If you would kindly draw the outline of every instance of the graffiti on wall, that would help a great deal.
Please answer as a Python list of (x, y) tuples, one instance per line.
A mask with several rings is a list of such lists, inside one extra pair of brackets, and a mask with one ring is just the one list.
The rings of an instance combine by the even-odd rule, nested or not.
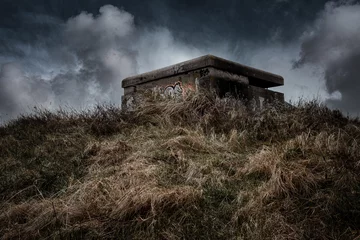
[(153, 88), (153, 93), (158, 94), (162, 97), (164, 98), (168, 97), (173, 98), (183, 98), (187, 93), (191, 92), (195, 92), (198, 88), (193, 86), (193, 84), (184, 84), (180, 81), (178, 81), (173, 84), (164, 86), (158, 86)]
[[(178, 81), (172, 84), (163, 86), (158, 86), (148, 89), (151, 93), (161, 97), (164, 98), (172, 98), (181, 99), (185, 97), (188, 93), (194, 92), (198, 92), (199, 90), (199, 81), (197, 77), (194, 82), (186, 83), (182, 83), (184, 82)], [(125, 109), (129, 110), (133, 110), (136, 104), (142, 101), (141, 98), (142, 94), (134, 94), (136, 95), (129, 96), (125, 96), (123, 99), (122, 107)]]
[(177, 82), (173, 85), (170, 85), (166, 86), (163, 92), (164, 96), (173, 97), (179, 97), (183, 96), (184, 91), (181, 82)]

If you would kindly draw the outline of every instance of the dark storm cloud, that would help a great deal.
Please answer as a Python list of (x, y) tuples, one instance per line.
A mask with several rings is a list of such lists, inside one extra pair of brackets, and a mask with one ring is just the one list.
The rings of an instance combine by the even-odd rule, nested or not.
[(264, 0), (252, 1), (226, 0), (222, 1), (214, 0), (174, 0), (170, 1), (162, 0), (145, 1), (141, 0), (90, 0), (78, 0), (74, 1), (54, 0), (45, 1), (41, 0), (3, 0), (0, 12), (0, 22), (7, 26), (17, 26), (19, 20), (11, 14), (15, 13), (28, 12), (53, 16), (65, 20), (84, 11), (94, 14), (97, 14), (99, 8), (105, 5), (112, 5), (126, 10), (136, 17), (136, 24), (143, 26), (162, 26), (171, 30), (176, 38), (198, 45), (208, 44), (225, 39), (228, 41), (235, 42), (240, 39), (249, 39), (259, 41), (272, 35), (274, 31), (282, 31), (282, 40), (290, 40), (296, 38), (306, 24), (314, 20), (316, 13), (323, 8), (326, 0), (315, 1), (309, 0), (294, 1)]
[[(317, 15), (323, 8), (326, 0), (312, 1), (277, 0), (241, 1), (232, 0), (222, 1), (155, 0), (151, 1), (134, 0), (130, 1), (108, 0), (31, 0), (1, 0), (0, 18), (0, 121), (11, 118), (35, 105), (53, 109), (65, 105), (77, 108), (90, 107), (97, 103), (110, 102), (119, 104), (122, 92), (120, 80), (135, 73), (147, 71), (209, 53), (283, 75), (287, 81), (284, 89), (287, 99), (300, 97), (304, 92), (314, 94), (319, 91), (323, 99), (333, 99), (339, 95), (337, 91), (342, 88), (342, 100), (347, 99), (345, 88), (334, 80), (327, 80), (325, 85), (317, 74), (317, 66), (321, 61), (310, 53), (314, 42), (318, 42), (310, 33), (298, 40), (305, 30), (310, 29), (320, 37), (321, 20), (325, 15)], [(292, 60), (298, 56), (302, 42), (301, 68), (292, 69)], [(333, 65), (346, 67), (349, 63), (341, 58), (334, 58), (327, 66)], [(328, 67), (327, 76), (342, 75), (341, 71), (333, 72)], [(330, 96), (322, 91), (326, 88), (334, 95)], [(359, 75), (354, 71), (347, 71), (348, 75)], [(329, 105), (337, 103), (328, 100)], [(317, 57), (325, 53), (318, 52)], [(351, 88), (348, 93), (353, 94)]]
[[(41, 15), (33, 15), (25, 25), (34, 27), (34, 32), (26, 28), (10, 29), (2, 28), (2, 39), (0, 65), (2, 65), (0, 72), (0, 113), (2, 120), (11, 118), (22, 112), (31, 110), (32, 106), (41, 106), (52, 109), (66, 105), (75, 108), (87, 108), (99, 103), (109, 102), (120, 104), (122, 95), (121, 80), (140, 71), (144, 71), (160, 67), (200, 55), (197, 50), (175, 42), (173, 36), (167, 29), (159, 27), (139, 30), (135, 25), (133, 15), (112, 5), (105, 5), (100, 8), (98, 14), (83, 12), (65, 21), (57, 18)], [(38, 26), (44, 26), (43, 31), (38, 30)], [(15, 33), (19, 33), (20, 37), (16, 38)]]
[[(0, 87), (1, 91), (0, 112), (6, 114), (3, 118), (12, 116), (32, 105), (45, 105), (45, 107), (58, 106), (62, 104), (68, 104), (73, 107), (84, 107), (103, 101), (119, 102), (121, 95), (121, 79), (135, 73), (135, 55), (131, 52), (130, 41), (134, 39), (135, 28), (132, 15), (115, 7), (108, 5), (101, 8), (96, 16), (84, 12), (62, 24), (58, 21), (50, 21), (40, 15), (31, 20), (34, 26), (38, 23), (48, 26), (54, 25), (58, 31), (38, 38), (35, 34), (33, 44), (8, 37), (11, 41), (3, 43), (4, 59), (12, 62), (3, 64), (0, 74)], [(26, 34), (31, 37), (34, 33)]]
[(341, 109), (351, 114), (359, 114), (360, 106), (360, 25), (360, 4), (353, 2), (343, 1), (339, 3), (331, 2), (326, 5), (325, 9), (319, 16), (315, 23), (314, 27), (310, 28), (304, 35), (301, 49), (300, 58), (295, 65), (295, 67), (300, 67), (306, 64), (315, 64), (321, 66), (324, 70), (325, 84), (327, 91), (331, 94), (337, 95), (339, 99), (332, 99), (327, 101), (330, 106)]

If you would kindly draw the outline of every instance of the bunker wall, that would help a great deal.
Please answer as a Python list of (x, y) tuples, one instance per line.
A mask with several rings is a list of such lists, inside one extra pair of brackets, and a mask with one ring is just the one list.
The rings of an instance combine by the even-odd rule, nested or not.
[(184, 97), (188, 92), (213, 91), (221, 97), (231, 96), (243, 99), (246, 104), (257, 108), (261, 108), (265, 102), (281, 101), (285, 100), (283, 94), (259, 87), (249, 85), (249, 81), (248, 77), (224, 71), (211, 67), (207, 67), (200, 69), (166, 77), (152, 81), (145, 82), (132, 86), (124, 87), (124, 94), (122, 103), (124, 108), (130, 109), (133, 105), (141, 101), (141, 95), (148, 91), (158, 94), (164, 97)]

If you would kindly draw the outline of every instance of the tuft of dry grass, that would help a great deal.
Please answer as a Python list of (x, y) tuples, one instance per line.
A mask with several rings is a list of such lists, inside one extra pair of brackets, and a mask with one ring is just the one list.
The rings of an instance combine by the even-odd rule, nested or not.
[(358, 119), (351, 119), (327, 108), (316, 101), (300, 102), (295, 106), (276, 104), (257, 111), (248, 110), (239, 100), (227, 98), (220, 99), (210, 94), (187, 95), (184, 100), (174, 99), (145, 99), (143, 104), (132, 111), (126, 112), (114, 106), (100, 106), (88, 112), (60, 111), (56, 113), (42, 111), (17, 119), (0, 128), (0, 239), (201, 239), (360, 239), (360, 123)]

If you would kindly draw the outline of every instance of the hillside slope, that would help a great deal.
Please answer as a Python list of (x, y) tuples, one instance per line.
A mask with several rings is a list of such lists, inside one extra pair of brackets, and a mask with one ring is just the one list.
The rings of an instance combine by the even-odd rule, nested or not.
[(0, 239), (250, 239), (360, 239), (360, 124), (358, 120), (345, 118), (339, 112), (330, 110), (315, 102), (302, 102), (296, 107), (270, 106), (260, 112), (250, 112), (236, 100), (197, 95), (188, 97), (183, 101), (166, 100), (157, 102), (150, 99), (141, 107), (130, 113), (123, 112), (115, 107), (99, 107), (92, 112), (74, 113), (64, 112), (52, 113), (44, 111), (30, 116), (24, 116), (0, 128)]

